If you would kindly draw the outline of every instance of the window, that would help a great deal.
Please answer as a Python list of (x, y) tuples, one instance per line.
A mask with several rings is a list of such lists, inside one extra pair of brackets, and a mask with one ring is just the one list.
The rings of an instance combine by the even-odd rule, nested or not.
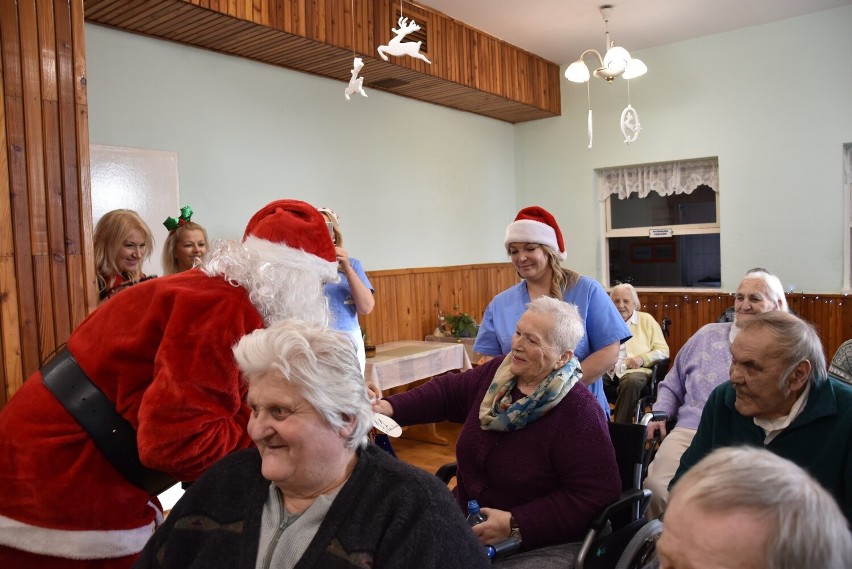
[(638, 287), (715, 288), (721, 287), (720, 232), (718, 197), (718, 163), (715, 158), (691, 161), (664, 163), (600, 170), (600, 196), (604, 218), (605, 264), (608, 268), (607, 280), (611, 285), (626, 281)]

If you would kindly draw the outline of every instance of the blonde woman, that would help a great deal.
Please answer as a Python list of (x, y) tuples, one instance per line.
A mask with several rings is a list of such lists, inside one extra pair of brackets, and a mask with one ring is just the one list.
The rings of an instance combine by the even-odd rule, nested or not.
[(100, 303), (131, 285), (143, 280), (146, 276), (142, 271), (143, 262), (150, 258), (154, 242), (152, 234), (148, 226), (136, 212), (128, 209), (118, 209), (106, 213), (97, 223), (94, 238), (94, 253), (98, 278), (99, 298)]
[(373, 296), (374, 290), (359, 260), (349, 255), (343, 244), (343, 236), (340, 230), (338, 214), (329, 208), (318, 208), (328, 225), (335, 247), (338, 263), (339, 282), (326, 284), (323, 290), (328, 299), (331, 313), (331, 327), (347, 333), (355, 344), (362, 373), (364, 372), (366, 358), (363, 338), (358, 319), (358, 314), (367, 315), (373, 310), (375, 302)]
[(509, 354), (517, 323), (530, 301), (545, 296), (576, 304), (585, 327), (585, 334), (576, 347), (575, 353), (582, 366), (582, 382), (588, 386), (607, 417), (611, 414), (600, 377), (618, 361), (620, 344), (631, 337), (631, 333), (599, 282), (560, 266), (567, 256), (561, 231), (553, 215), (543, 208), (533, 206), (522, 209), (506, 230), (504, 246), (511, 261), (522, 281), (494, 297), (486, 309), (473, 349), (487, 358)]
[(208, 240), (206, 229), (198, 223), (191, 221), (193, 212), (189, 205), (180, 209), (180, 216), (176, 218), (169, 217), (162, 224), (170, 231), (164, 245), (162, 255), (162, 264), (165, 275), (173, 274), (191, 269), (201, 264), (207, 252)]

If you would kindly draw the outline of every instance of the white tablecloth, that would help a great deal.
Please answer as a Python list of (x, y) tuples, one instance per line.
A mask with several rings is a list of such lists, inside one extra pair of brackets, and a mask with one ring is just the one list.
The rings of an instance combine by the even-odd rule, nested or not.
[(476, 339), (475, 337), (463, 338), (456, 338), (452, 336), (446, 336), (426, 335), (425, 341), (449, 343), (459, 343), (464, 346), (469, 358), (472, 363), (478, 362), (482, 355), (472, 350)]
[(423, 379), (438, 375), (454, 369), (465, 370), (472, 368), (467, 352), (462, 344), (448, 344), (436, 342), (414, 341), (401, 341), (378, 345), (375, 357), (366, 359), (365, 376), (367, 382), (375, 385), (382, 390), (404, 385)]

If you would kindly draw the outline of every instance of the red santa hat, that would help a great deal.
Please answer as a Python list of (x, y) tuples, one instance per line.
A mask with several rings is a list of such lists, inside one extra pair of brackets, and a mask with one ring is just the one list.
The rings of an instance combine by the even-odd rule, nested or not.
[(554, 217), (546, 209), (536, 206), (532, 206), (523, 209), (518, 213), (515, 219), (507, 228), (504, 242), (504, 246), (508, 248), (510, 243), (533, 243), (548, 246), (557, 254), (560, 260), (565, 260), (566, 252), (561, 231)]
[(272, 202), (253, 215), (245, 229), (243, 240), (253, 237), (291, 248), (301, 250), (320, 259), (336, 264), (337, 260), (335, 248), (330, 236), (324, 217), (312, 206), (306, 202), (285, 199)]

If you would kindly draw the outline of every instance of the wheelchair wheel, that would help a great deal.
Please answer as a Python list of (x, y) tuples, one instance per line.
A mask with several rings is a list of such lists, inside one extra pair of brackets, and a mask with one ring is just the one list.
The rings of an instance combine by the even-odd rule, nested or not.
[(638, 569), (644, 566), (656, 557), (656, 543), (663, 530), (663, 523), (658, 520), (651, 520), (640, 529), (631, 539), (627, 545), (614, 569)]

